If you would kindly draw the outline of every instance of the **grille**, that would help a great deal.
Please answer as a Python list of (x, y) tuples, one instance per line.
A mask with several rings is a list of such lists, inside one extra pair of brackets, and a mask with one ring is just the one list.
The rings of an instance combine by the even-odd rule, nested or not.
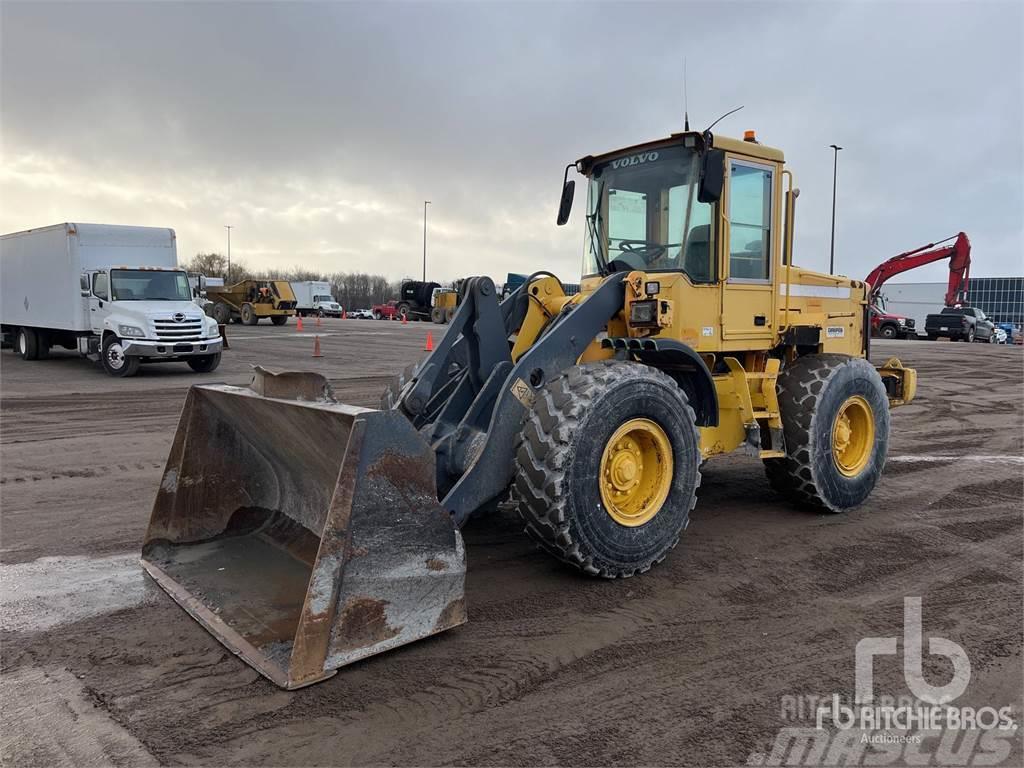
[(201, 318), (193, 317), (181, 322), (176, 322), (172, 319), (154, 319), (157, 340), (172, 342), (199, 341), (202, 337), (203, 323)]

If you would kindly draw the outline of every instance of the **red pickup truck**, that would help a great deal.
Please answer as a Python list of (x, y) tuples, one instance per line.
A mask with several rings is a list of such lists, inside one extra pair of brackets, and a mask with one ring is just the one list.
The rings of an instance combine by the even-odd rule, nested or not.
[(372, 315), (374, 319), (379, 320), (384, 319), (391, 320), (395, 320), (399, 318), (396, 299), (383, 304), (372, 305)]
[(874, 305), (870, 307), (871, 321), (871, 329), (872, 335), (890, 339), (897, 338), (911, 338), (916, 335), (915, 320), (898, 315), (888, 313)]

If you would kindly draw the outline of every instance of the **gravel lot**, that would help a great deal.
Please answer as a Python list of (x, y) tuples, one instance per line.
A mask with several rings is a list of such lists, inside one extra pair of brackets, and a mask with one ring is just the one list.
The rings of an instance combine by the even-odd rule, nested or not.
[[(853, 692), (855, 645), (866, 636), (903, 636), (903, 597), (922, 597), (924, 635), (945, 637), (961, 645), (971, 662), (971, 680), (958, 705), (1013, 707), (1021, 722), (1022, 533), (1024, 401), (1021, 348), (942, 342), (875, 342), (874, 363), (895, 354), (920, 372), (917, 402), (895, 411), (887, 474), (867, 505), (847, 515), (824, 517), (792, 509), (769, 490), (759, 461), (731, 456), (708, 464), (691, 526), (673, 555), (647, 575), (619, 583), (585, 579), (536, 551), (510, 516), (494, 515), (467, 526), (469, 625), (349, 667), (322, 684), (291, 693), (279, 690), (225, 650), (140, 571), (138, 552), (186, 388), (199, 381), (247, 384), (249, 365), (322, 371), (347, 403), (373, 406), (389, 375), (421, 356), (428, 325), (327, 319), (322, 329), (323, 358), (313, 359), (310, 329), (231, 326), (231, 346), (218, 372), (196, 376), (185, 365), (146, 366), (136, 379), (115, 380), (70, 353), (30, 363), (3, 352), (0, 385), (2, 668), (0, 683), (0, 761), (7, 765), (149, 764), (402, 765), (670, 764), (741, 765), (771, 750), (793, 698)], [(875, 690), (897, 696), (908, 693), (901, 664), (891, 656), (875, 662)], [(941, 657), (927, 655), (924, 675), (937, 686), (949, 679), (951, 666)], [(1022, 763), (1020, 739), (1008, 741), (1007, 765)]]

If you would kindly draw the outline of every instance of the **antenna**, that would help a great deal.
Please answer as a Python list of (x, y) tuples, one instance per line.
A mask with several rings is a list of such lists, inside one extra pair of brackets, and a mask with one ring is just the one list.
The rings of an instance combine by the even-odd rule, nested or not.
[(705, 130), (705, 134), (709, 131), (719, 122), (726, 117), (744, 108), (742, 105), (727, 112), (720, 117), (716, 120)]
[(688, 100), (687, 77), (687, 59), (684, 55), (684, 80), (683, 84), (684, 88), (684, 131), (689, 131), (688, 110)]

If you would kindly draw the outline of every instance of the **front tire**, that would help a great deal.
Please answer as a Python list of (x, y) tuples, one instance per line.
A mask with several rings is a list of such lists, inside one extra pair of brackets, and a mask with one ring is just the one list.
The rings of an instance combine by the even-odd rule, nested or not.
[(530, 535), (543, 550), (586, 573), (607, 578), (628, 577), (648, 570), (674, 548), (695, 504), (700, 478), (699, 436), (694, 413), (684, 392), (670, 377), (655, 369), (635, 362), (606, 361), (575, 366), (536, 392), (536, 401), (520, 436), (511, 495)]
[(273, 325), (278, 326), (282, 326), (288, 323), (288, 315), (275, 315), (271, 317), (271, 321)]
[(138, 357), (125, 355), (121, 340), (112, 334), (108, 334), (103, 340), (101, 359), (105, 371), (111, 376), (125, 378), (136, 375), (139, 369), (141, 361)]
[(820, 511), (838, 513), (854, 508), (865, 501), (879, 480), (886, 460), (890, 423), (888, 401), (881, 377), (866, 359), (834, 354), (821, 354), (802, 357), (786, 368), (778, 378), (777, 389), (785, 439), (786, 457), (764, 460), (768, 481), (776, 491), (801, 505)]
[(221, 353), (192, 357), (187, 359), (188, 366), (194, 371), (198, 373), (206, 373), (214, 371), (219, 365), (221, 360)]
[(892, 339), (896, 338), (897, 334), (897, 328), (891, 325), (883, 325), (880, 330), (880, 337), (887, 339)]

